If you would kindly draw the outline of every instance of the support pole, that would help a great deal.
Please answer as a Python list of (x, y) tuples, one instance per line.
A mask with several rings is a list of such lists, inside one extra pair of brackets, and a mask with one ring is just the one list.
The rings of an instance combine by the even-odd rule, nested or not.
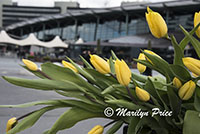
[(100, 20), (99, 16), (98, 18), (97, 16), (97, 21), (95, 26), (94, 37), (94, 41), (98, 40), (97, 39), (97, 33), (98, 27)]
[(43, 24), (43, 29), (42, 27), (43, 31), (43, 41), (45, 41), (45, 34), (46, 26), (47, 25)]
[(126, 14), (126, 35), (128, 35), (129, 31), (129, 16), (127, 12)]
[(75, 35), (74, 39), (77, 40), (78, 30), (78, 21), (79, 20), (75, 19)]

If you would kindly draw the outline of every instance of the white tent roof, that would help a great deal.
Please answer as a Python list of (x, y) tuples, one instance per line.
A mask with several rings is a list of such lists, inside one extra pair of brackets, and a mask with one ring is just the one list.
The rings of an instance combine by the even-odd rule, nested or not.
[(27, 38), (20, 40), (14, 39), (9, 36), (6, 32), (7, 31), (3, 31), (3, 29), (0, 33), (0, 43), (6, 43), (13, 44), (21, 46), (33, 45), (45, 47), (50, 48), (57, 47), (68, 48), (68, 44), (64, 43), (60, 38), (59, 36), (56, 36), (52, 41), (46, 42), (41, 41), (37, 39), (33, 33), (30, 34)]
[(81, 38), (80, 38), (74, 43), (76, 44), (80, 44), (84, 43), (83, 39)]

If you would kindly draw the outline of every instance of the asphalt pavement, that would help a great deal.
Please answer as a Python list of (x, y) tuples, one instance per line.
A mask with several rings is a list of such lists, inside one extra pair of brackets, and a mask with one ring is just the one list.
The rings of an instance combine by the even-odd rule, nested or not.
[[(53, 92), (49, 91), (42, 91), (31, 89), (19, 87), (11, 84), (7, 82), (0, 77), (0, 105), (15, 104), (20, 104), (35, 101), (41, 100), (58, 99), (65, 98)], [(19, 59), (3, 58), (0, 57), (0, 76), (14, 76), (24, 78), (32, 79), (36, 79), (37, 78), (21, 67), (19, 64), (23, 64), (22, 63)], [(59, 117), (61, 114), (67, 110), (67, 108), (63, 108), (61, 109), (55, 110), (48, 112), (42, 116), (34, 126), (24, 131), (19, 133), (20, 134), (42, 134), (44, 131), (49, 129)], [(36, 110), (40, 108), (39, 106), (33, 106), (35, 107), (27, 108), (0, 108), (0, 134), (5, 134), (5, 132), (7, 120), (13, 117), (19, 117), (34, 110)], [(87, 133), (93, 126), (98, 125), (103, 125), (107, 124), (110, 120), (106, 119), (96, 118), (95, 119), (91, 119), (79, 122), (73, 127), (67, 130), (64, 130), (57, 133), (59, 134), (87, 134)], [(122, 128), (121, 130), (116, 133), (118, 134), (122, 134)]]

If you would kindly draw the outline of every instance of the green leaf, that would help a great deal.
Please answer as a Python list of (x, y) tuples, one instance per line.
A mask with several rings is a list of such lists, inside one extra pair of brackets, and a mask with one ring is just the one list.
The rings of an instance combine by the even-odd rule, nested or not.
[(147, 76), (139, 74), (132, 72), (132, 78), (140, 82), (145, 83), (147, 79)]
[(200, 87), (198, 86), (196, 86), (195, 92), (194, 105), (195, 109), (200, 112)]
[(152, 69), (152, 70), (156, 70), (157, 71), (163, 75), (165, 75), (165, 71), (164, 73), (161, 69), (154, 66), (149, 62), (147, 60), (133, 59), (133, 60), (146, 66)]
[(33, 126), (42, 115), (46, 112), (52, 110), (56, 108), (57, 108), (59, 107), (50, 106), (48, 107), (43, 108), (39, 110), (38, 110), (26, 117), (15, 126), (14, 128), (7, 132), (7, 134), (15, 134), (29, 128)]
[(79, 92), (75, 92), (69, 91), (71, 92), (58, 91), (56, 90), (55, 92), (61, 95), (66, 97), (70, 97), (75, 98), (89, 104), (94, 104), (94, 102), (93, 102), (86, 97), (86, 96)]
[(53, 80), (43, 79), (25, 79), (13, 77), (7, 77), (3, 76), (3, 80), (4, 79), (13, 84), (18, 86), (22, 86), (23, 87), (36, 89), (49, 91), (50, 90), (55, 90), (72, 91), (79, 91), (86, 92), (86, 88), (85, 90), (84, 88), (77, 85), (73, 83), (68, 81), (69, 82), (65, 81), (66, 82), (62, 81)]
[(180, 80), (185, 82), (186, 81), (190, 80), (191, 79), (191, 75), (190, 74), (186, 68), (180, 65), (170, 65), (170, 69), (171, 69), (174, 75), (175, 76), (180, 79)]
[(135, 116), (131, 117), (131, 121), (128, 127), (128, 133), (126, 134), (137, 134), (136, 127), (138, 123), (140, 120), (140, 118), (138, 117), (133, 117)]
[(71, 59), (67, 57), (67, 58), (78, 71), (81, 75), (82, 73), (82, 77), (83, 76), (89, 81), (93, 83), (96, 83), (96, 81), (91, 75), (86, 72), (80, 67), (75, 63), (74, 63), (72, 59), (71, 61)]
[(153, 130), (155, 130), (157, 134), (162, 134), (160, 133), (164, 134), (168, 134), (168, 132), (164, 127), (163, 129), (160, 125), (154, 118), (150, 117), (144, 117), (141, 119), (140, 120), (137, 125), (135, 129), (136, 132), (138, 132), (140, 128), (144, 128), (142, 127), (147, 126)]
[[(190, 40), (187, 35), (186, 37), (185, 35), (184, 40), (183, 38), (179, 45), (182, 50), (184, 50), (187, 44), (188, 44)], [(190, 31), (190, 35), (192, 36), (198, 28), (200, 25), (200, 23)]]
[(179, 46), (174, 36), (172, 34), (171, 39), (171, 41), (173, 45), (174, 49), (174, 65), (183, 65), (183, 63), (182, 59), (184, 56), (184, 51), (182, 51), (182, 50)]
[(148, 92), (154, 97), (157, 99), (151, 98), (154, 100), (155, 104), (161, 101), (164, 106), (164, 107), (167, 111), (168, 109), (167, 105), (164, 100), (156, 89), (152, 80), (152, 79), (154, 79), (149, 77), (145, 84), (145, 85), (144, 89)]
[(177, 93), (174, 93), (176, 92), (172, 89), (174, 88), (168, 87), (167, 89), (168, 99), (169, 97), (170, 106), (173, 112), (173, 117), (176, 118), (177, 118), (178, 113), (179, 114), (181, 107), (181, 101), (179, 97), (178, 98)]
[(84, 69), (84, 71), (85, 71), (89, 74), (94, 77), (96, 81), (96, 85), (102, 88), (103, 89), (104, 89), (113, 84), (115, 84), (119, 82), (114, 78), (112, 76), (108, 76), (100, 73), (97, 71), (93, 69)]
[(188, 110), (187, 110), (185, 114), (183, 128), (183, 134), (198, 134), (200, 133), (200, 129), (199, 125), (200, 123), (200, 119), (199, 117), (200, 113), (196, 111)]
[(55, 134), (59, 131), (65, 129), (67, 129), (73, 127), (76, 123), (81, 121), (84, 120), (91, 118), (98, 117), (103, 117), (103, 115), (102, 114), (89, 112), (79, 108), (75, 107), (72, 108), (68, 110), (59, 117), (59, 118), (48, 132), (48, 134)]
[(114, 58), (110, 57), (109, 62), (110, 69), (112, 74), (115, 74), (115, 69), (113, 59)]
[[(0, 105), (0, 108), (23, 108), (35, 106), (40, 105), (55, 105), (53, 106), (60, 105), (64, 105), (64, 103), (63, 103), (59, 100), (46, 100), (42, 101), (38, 101), (27, 103), (15, 105)], [(65, 106), (67, 106), (66, 103)]]
[(142, 51), (145, 55), (146, 56), (150, 59), (153, 64), (154, 67), (160, 70), (162, 70), (162, 74), (163, 72), (165, 77), (166, 76), (168, 80), (169, 78), (167, 77), (172, 77), (173, 76), (171, 70), (169, 68), (169, 64), (163, 59), (157, 56), (150, 54), (146, 52)]
[(101, 95), (102, 94), (104, 95), (109, 94), (115, 91), (116, 90), (112, 85), (108, 87), (103, 91), (102, 91)]
[(87, 111), (94, 112), (94, 111), (99, 113), (103, 113), (103, 110), (106, 108), (104, 106), (97, 104), (88, 104), (84, 102), (76, 100), (60, 100), (61, 102), (70, 106), (72, 107), (76, 106), (75, 107), (83, 109)]
[(93, 68), (90, 64), (90, 63), (86, 62), (88, 61), (86, 60), (80, 55), (81, 60), (82, 60), (86, 67), (86, 68), (90, 69), (94, 69)]
[(125, 100), (121, 100), (120, 99), (116, 100), (106, 100), (107, 103), (117, 105), (118, 106), (127, 108), (131, 110), (136, 110), (140, 109), (145, 110), (146, 108), (142, 106), (137, 105), (133, 103), (130, 101), (130, 102)]
[[(85, 80), (78, 74), (74, 72), (70, 69), (58, 66), (51, 63), (46, 63), (42, 64), (42, 71), (50, 77), (55, 80), (61, 80), (66, 82), (70, 82), (69, 81), (74, 83), (78, 85), (79, 87), (83, 88), (88, 91), (91, 91), (95, 93), (100, 95), (100, 93), (99, 89), (93, 86)], [(88, 72), (86, 72), (84, 71), (86, 73)], [(81, 70), (83, 71), (82, 69)]]
[(117, 60), (118, 58), (114, 52), (115, 51), (111, 50), (111, 53), (114, 60)]
[(43, 72), (48, 75), (48, 76), (54, 80), (70, 81), (74, 83), (76, 83), (82, 85), (83, 85), (81, 81), (83, 81), (80, 79), (82, 79), (78, 74), (71, 70), (71, 69), (59, 66), (49, 62), (45, 63), (41, 65), (42, 71)]
[(116, 122), (106, 133), (107, 134), (113, 134), (119, 130), (123, 124), (123, 121), (120, 120)]
[(200, 43), (196, 38), (192, 36), (181, 26), (180, 27), (181, 29), (185, 35), (186, 36), (188, 37), (197, 54), (200, 59)]
[(21, 66), (27, 70), (32, 73), (36, 76), (43, 79), (48, 79), (46, 77), (42, 75), (39, 71), (33, 71), (29, 69), (25, 66), (23, 65), (19, 65)]

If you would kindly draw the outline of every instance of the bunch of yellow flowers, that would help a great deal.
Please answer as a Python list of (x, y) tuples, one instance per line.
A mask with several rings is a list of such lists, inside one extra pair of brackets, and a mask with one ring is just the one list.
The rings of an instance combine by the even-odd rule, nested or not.
[[(6, 130), (7, 134), (15, 134), (34, 125), (36, 122), (44, 113), (58, 108), (69, 107), (67, 111), (62, 114), (51, 128), (44, 133), (47, 134), (55, 134), (62, 130), (70, 128), (80, 121), (92, 118), (107, 118), (113, 120), (105, 125), (97, 125), (88, 132), (88, 134), (103, 134), (106, 127), (112, 125), (106, 133), (113, 134), (117, 132), (124, 124), (128, 124), (128, 134), (141, 134), (148, 133), (161, 134), (159, 133), (168, 134), (196, 134), (200, 133), (200, 129), (198, 125), (200, 124), (199, 111), (200, 113), (200, 86), (198, 82), (200, 78), (200, 60), (190, 57), (184, 57), (184, 49), (189, 42), (191, 44), (200, 58), (200, 42), (193, 36), (194, 32), (200, 38), (200, 12), (194, 14), (194, 28), (189, 33), (181, 25), (180, 27), (185, 37), (179, 44), (173, 35), (168, 35), (168, 30), (167, 25), (161, 15), (147, 7), (146, 19), (149, 26), (150, 31), (155, 38), (165, 38), (171, 41), (174, 48), (174, 61), (171, 65), (160, 56), (154, 52), (146, 49), (142, 50), (137, 59), (133, 60), (137, 62), (137, 68), (140, 74), (132, 72), (125, 60), (118, 58), (113, 51), (112, 56), (108, 59), (103, 58), (95, 54), (90, 55), (90, 64), (82, 56), (81, 58), (86, 67), (79, 66), (74, 61), (67, 57), (67, 59), (62, 61), (62, 67), (49, 62), (42, 64), (40, 69), (34, 62), (23, 58), (24, 68), (36, 75), (40, 79), (35, 79), (31, 80), (19, 78), (2, 76), (4, 79), (13, 84), (24, 87), (47, 91), (51, 90), (67, 98), (66, 99), (39, 101), (30, 103), (15, 105), (1, 105), (0, 107), (23, 107), (28, 106), (43, 105), (43, 108), (33, 111), (18, 118), (13, 117), (8, 121)], [(160, 73), (163, 76), (145, 76), (141, 74), (145, 71), (147, 67)], [(133, 113), (142, 112), (153, 113), (152, 109), (159, 109), (156, 116), (152, 116), (148, 115), (140, 117)], [(120, 108), (130, 112), (121, 116), (117, 116), (116, 110)], [(114, 113), (108, 116), (105, 114), (108, 107)], [(167, 111), (170, 111), (171, 116), (167, 116)], [(74, 98), (69, 99), (68, 97)]]

